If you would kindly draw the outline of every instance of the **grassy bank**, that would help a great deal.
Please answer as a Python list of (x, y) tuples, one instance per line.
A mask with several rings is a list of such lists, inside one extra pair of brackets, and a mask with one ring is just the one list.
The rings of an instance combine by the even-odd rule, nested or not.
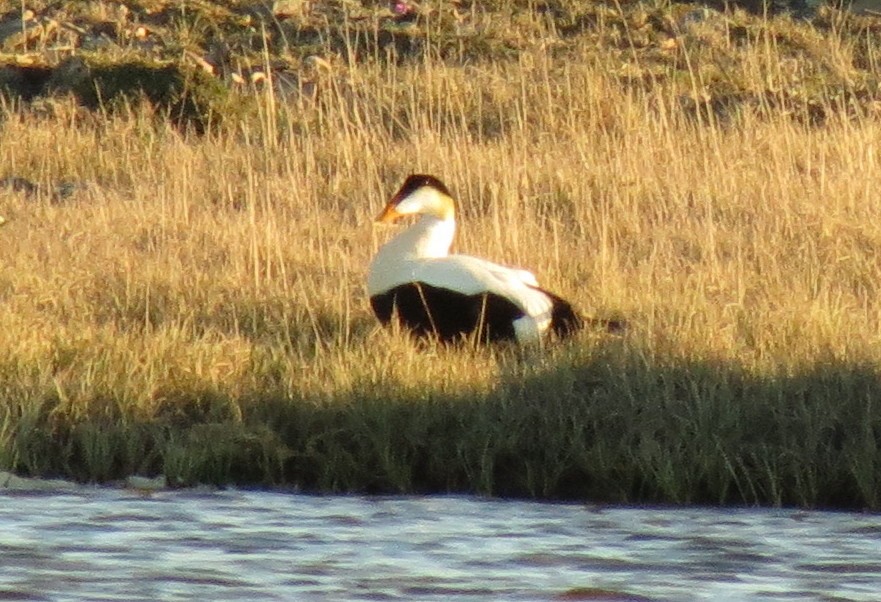
[[(881, 508), (881, 303), (881, 220), (877, 56), (868, 21), (827, 12), (812, 25), (780, 17), (765, 21), (738, 12), (703, 32), (663, 30), (664, 14), (675, 21), (692, 7), (631, 5), (569, 29), (543, 12), (474, 14), (491, 44), (483, 54), (433, 35), (430, 20), (404, 33), (421, 41), (409, 55), (344, 53), (366, 39), (327, 36), (323, 55), (331, 66), (313, 96), (281, 99), (272, 88), (241, 93), (244, 116), (198, 135), (169, 121), (143, 100), (94, 113), (67, 96), (7, 107), (0, 119), (0, 178), (22, 178), (33, 185), (0, 188), (0, 324), (0, 470), (101, 482), (133, 474), (165, 474), (174, 485), (204, 482), (290, 486), (319, 491), (456, 492), (604, 501), (788, 505)], [(632, 327), (620, 338), (589, 332), (544, 350), (418, 348), (399, 333), (379, 330), (368, 310), (363, 283), (367, 262), (391, 231), (372, 227), (371, 219), (406, 173), (434, 172), (458, 194), (462, 219), (457, 249), (533, 269), (546, 284), (591, 314), (624, 317)], [(519, 36), (497, 47), (502, 30)]]

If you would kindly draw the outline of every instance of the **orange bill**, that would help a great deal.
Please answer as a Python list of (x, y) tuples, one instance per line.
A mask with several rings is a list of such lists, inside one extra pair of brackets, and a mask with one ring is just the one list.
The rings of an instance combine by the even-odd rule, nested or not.
[(396, 208), (396, 203), (393, 201), (386, 205), (381, 214), (376, 217), (375, 222), (380, 223), (393, 223), (399, 218), (403, 217), (403, 214), (399, 213)]

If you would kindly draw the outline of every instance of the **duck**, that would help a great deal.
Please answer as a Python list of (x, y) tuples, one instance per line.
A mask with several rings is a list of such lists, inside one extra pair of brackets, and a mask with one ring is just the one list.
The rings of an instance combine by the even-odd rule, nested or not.
[(408, 216), (417, 216), (416, 221), (381, 246), (371, 262), (367, 274), (367, 290), (372, 311), (382, 325), (388, 326), (396, 319), (405, 330), (420, 339), (434, 339), (442, 343), (472, 340), (482, 344), (509, 341), (519, 344), (540, 343), (548, 337), (566, 338), (581, 329), (585, 322), (569, 302), (540, 286), (534, 274), (526, 270), (509, 267), (474, 256), (449, 253), (456, 230), (456, 204), (449, 188), (434, 175), (413, 174), (408, 176), (377, 217), (375, 223), (392, 224)]

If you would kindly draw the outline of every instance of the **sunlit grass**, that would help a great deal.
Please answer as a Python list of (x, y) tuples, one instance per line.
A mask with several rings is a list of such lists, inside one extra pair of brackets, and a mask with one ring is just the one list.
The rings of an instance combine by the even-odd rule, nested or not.
[[(822, 125), (798, 117), (793, 106), (745, 105), (730, 114), (703, 113), (685, 100), (700, 95), (711, 64), (697, 60), (650, 86), (634, 86), (633, 70), (650, 71), (646, 57), (621, 64), (619, 53), (576, 44), (569, 51), (583, 60), (556, 61), (552, 47), (537, 45), (513, 60), (460, 65), (431, 58), (399, 64), (354, 63), (323, 87), (317, 101), (267, 102), (252, 119), (199, 137), (185, 135), (137, 108), (99, 120), (74, 113), (48, 117), (10, 108), (0, 129), (0, 176), (19, 175), (49, 188), (62, 179), (87, 184), (65, 199), (0, 191), (0, 304), (0, 467), (32, 475), (67, 475), (83, 481), (106, 481), (134, 473), (165, 473), (174, 484), (239, 482), (334, 491), (475, 491), (486, 494), (630, 501), (879, 506), (879, 300), (881, 229), (881, 127), (874, 117), (828, 99)], [(631, 325), (621, 338), (586, 332), (571, 342), (539, 350), (434, 348), (416, 345), (399, 332), (381, 331), (368, 310), (363, 280), (370, 257), (392, 231), (371, 226), (372, 216), (410, 172), (432, 172), (447, 183), (461, 202), (457, 250), (528, 268), (587, 314), (622, 317)], [(749, 85), (764, 90), (782, 76), (772, 43), (761, 37), (730, 49)], [(846, 45), (828, 61), (848, 63)]]

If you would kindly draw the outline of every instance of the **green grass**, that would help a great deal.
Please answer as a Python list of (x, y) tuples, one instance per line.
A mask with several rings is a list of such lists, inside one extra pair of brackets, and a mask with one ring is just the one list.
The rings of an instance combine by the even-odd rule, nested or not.
[[(283, 98), (269, 90), (229, 92), (244, 99), (220, 126), (209, 120), (201, 133), (166, 119), (161, 97), (127, 98), (90, 110), (70, 96), (6, 103), (0, 116), (0, 178), (27, 178), (32, 192), (0, 188), (0, 345), (0, 471), (106, 483), (134, 474), (167, 476), (170, 485), (239, 484), (329, 492), (470, 492), (484, 495), (638, 503), (785, 505), (861, 509), (881, 508), (881, 409), (881, 312), (877, 292), (881, 274), (881, 163), (874, 21), (823, 11), (811, 24), (734, 12), (702, 29), (678, 34), (673, 26), (692, 6), (562, 3), (553, 11), (514, 12), (515, 3), (495, 3), (466, 17), (473, 39), (455, 39), (443, 18), (398, 32), (385, 20), (298, 17), (281, 28), (323, 28), (307, 51), (324, 57), (314, 98)], [(626, 318), (631, 327), (621, 337), (589, 332), (543, 349), (450, 349), (416, 345), (400, 332), (380, 330), (365, 299), (364, 277), (371, 255), (393, 232), (371, 226), (371, 219), (409, 172), (434, 172), (457, 194), (462, 224), (455, 249), (534, 270), (542, 282), (590, 315)], [(155, 22), (177, 49), (227, 35), (242, 60), (285, 60), (300, 70), (298, 55), (274, 38), (259, 48), (245, 43), (255, 33), (237, 21), (245, 3), (198, 4), (233, 19), (214, 28), (198, 16), (157, 14)], [(386, 54), (376, 43), (385, 30), (418, 41), (418, 51)], [(137, 56), (135, 47), (83, 57), (93, 69)], [(78, 183), (65, 196), (54, 192), (64, 182)], [(285, 29), (291, 47), (304, 42)]]
[(425, 383), (416, 387), (382, 377), (335, 393), (289, 396), (266, 385), (233, 397), (219, 391), (179, 391), (146, 418), (119, 399), (93, 400), (85, 412), (66, 403), (62, 394), (4, 407), (3, 465), (22, 474), (70, 476), (85, 482), (102, 482), (134, 474), (166, 474), (173, 486), (206, 483), (291, 487), (307, 491), (389, 493), (475, 492), (484, 495), (636, 503), (793, 505), (805, 507), (878, 508), (879, 500), (880, 381), (877, 366), (854, 366), (831, 361), (806, 372), (753, 374), (724, 363), (654, 355), (623, 340), (598, 340), (541, 357), (533, 365), (509, 350), (496, 355), (498, 381), (488, 390), (451, 391)]

